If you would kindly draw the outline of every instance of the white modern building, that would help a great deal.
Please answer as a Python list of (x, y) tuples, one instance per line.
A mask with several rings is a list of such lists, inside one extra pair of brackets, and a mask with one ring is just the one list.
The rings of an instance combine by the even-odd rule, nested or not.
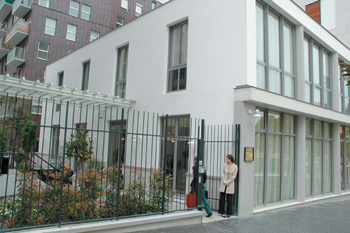
[[(350, 61), (350, 50), (327, 30), (321, 26), (291, 0), (222, 0), (220, 11), (213, 10), (212, 1), (188, 0), (173, 0), (159, 8), (102, 37), (48, 66), (46, 72), (47, 82), (95, 92), (108, 93), (113, 96), (135, 100), (132, 109), (164, 113), (174, 116), (189, 116), (193, 118), (205, 119), (207, 124), (241, 124), (241, 155), (239, 179), (239, 216), (249, 215), (266, 207), (297, 203), (315, 199), (350, 194), (350, 90), (339, 78), (338, 58)], [(253, 162), (244, 162), (243, 147), (255, 147), (255, 157)], [(263, 114), (257, 121), (249, 113), (258, 109)]]

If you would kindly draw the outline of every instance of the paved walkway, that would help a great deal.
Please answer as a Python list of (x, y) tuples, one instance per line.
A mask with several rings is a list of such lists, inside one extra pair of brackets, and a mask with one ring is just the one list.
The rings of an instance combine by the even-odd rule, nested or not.
[(240, 233), (325, 233), (350, 233), (350, 195), (346, 195), (338, 198), (329, 199), (277, 210), (255, 214), (249, 217), (233, 217), (223, 220), (216, 212), (210, 219), (210, 221), (204, 221), (204, 223), (195, 225), (167, 228), (143, 232), (153, 233), (198, 232), (217, 233), (221, 232)]

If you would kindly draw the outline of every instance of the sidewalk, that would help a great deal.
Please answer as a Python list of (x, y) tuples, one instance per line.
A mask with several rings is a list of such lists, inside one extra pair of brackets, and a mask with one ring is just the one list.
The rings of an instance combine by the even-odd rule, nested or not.
[(174, 227), (142, 232), (155, 233), (195, 232), (220, 233), (220, 232), (243, 233), (324, 233), (350, 232), (350, 223), (349, 219), (350, 207), (350, 195), (344, 195), (333, 198), (324, 199), (312, 202), (308, 201), (304, 203), (272, 211), (261, 212), (248, 217), (232, 217), (228, 219), (223, 219), (217, 212), (210, 218), (203, 217), (203, 224), (199, 224), (187, 226)]

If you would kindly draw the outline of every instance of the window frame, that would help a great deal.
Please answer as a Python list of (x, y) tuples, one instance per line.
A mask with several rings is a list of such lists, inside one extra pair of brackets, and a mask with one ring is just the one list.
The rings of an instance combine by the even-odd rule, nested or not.
[[(116, 20), (117, 27), (119, 25), (120, 26), (124, 25), (124, 18), (120, 16), (117, 16), (117, 21)], [(118, 19), (121, 19), (121, 24), (119, 21), (118, 23)]]
[[(256, 9), (260, 5), (263, 11), (263, 41), (264, 39), (263, 48), (263, 53), (264, 61), (257, 60), (257, 66), (264, 67), (264, 88), (258, 86), (259, 81), (259, 77), (257, 73), (257, 87), (265, 90), (271, 92), (292, 98), (297, 98), (297, 86), (296, 82), (297, 78), (296, 76), (297, 72), (296, 59), (296, 26), (282, 15), (268, 5), (259, 1), (256, 1)], [(268, 17), (270, 12), (274, 15), (278, 17), (278, 23), (279, 59), (280, 67), (276, 67), (270, 64), (269, 53), (269, 32)], [(285, 24), (289, 25), (292, 29), (292, 41), (291, 41), (293, 57), (292, 56), (293, 65), (292, 70), (293, 74), (285, 70), (285, 60), (284, 53), (285, 55), (284, 26)], [(271, 91), (269, 87), (270, 87), (270, 75), (271, 71), (278, 72), (280, 79), (280, 92)], [(286, 83), (286, 75), (293, 80), (294, 88), (292, 91), (292, 96), (288, 96), (285, 89)]]
[[(91, 10), (91, 6), (84, 4), (82, 4), (81, 9), (80, 18), (88, 21), (90, 20)], [(85, 11), (84, 8), (84, 7), (88, 7), (86, 8), (89, 9), (89, 12)], [(87, 17), (83, 16), (85, 15), (89, 16)]]
[[(78, 2), (71, 0), (70, 0), (69, 11), (69, 15), (73, 16), (74, 17), (79, 17), (79, 10), (80, 6), (79, 2)], [(73, 5), (72, 7), (72, 3), (75, 4), (77, 4), (78, 8), (75, 8)]]
[[(49, 57), (49, 52), (50, 44), (45, 42), (40, 42), (39, 40), (38, 45), (37, 59), (40, 60), (48, 61)], [(43, 44), (47, 45), (47, 50), (40, 49), (40, 45)], [(41, 57), (39, 57), (39, 53), (47, 54), (47, 58)]]
[[(188, 29), (189, 27), (188, 20), (186, 20), (169, 27), (169, 42), (168, 63), (167, 84), (167, 93), (170, 93), (178, 91), (185, 91), (187, 87), (187, 63), (188, 43)], [(180, 27), (180, 29), (183, 25), (187, 25), (187, 29), (186, 34), (187, 32), (186, 43), (187, 41), (186, 48), (186, 62), (181, 64), (172, 66), (172, 58), (174, 51), (172, 50), (174, 29)], [(171, 74), (173, 71), (177, 71), (177, 83), (176, 90), (172, 90), (171, 83)], [(180, 82), (181, 76), (181, 71), (184, 70), (185, 74), (185, 83), (184, 88), (180, 88), (181, 84)], [(181, 58), (185, 55), (181, 53), (182, 49), (182, 45), (180, 42), (179, 55), (180, 61), (182, 60)], [(183, 39), (182, 31), (180, 30), (180, 34), (179, 37)]]
[(129, 1), (127, 0), (122, 0), (121, 3), (121, 10), (128, 12), (129, 8)]
[[(332, 92), (333, 86), (332, 75), (331, 52), (326, 49), (320, 44), (316, 41), (310, 36), (305, 33), (304, 36), (304, 41), (307, 40), (308, 42), (308, 47), (309, 48), (304, 48), (304, 52), (307, 49), (308, 55), (308, 64), (309, 80), (305, 80), (305, 84), (310, 87), (310, 101), (308, 103), (328, 109), (333, 109), (332, 98)], [(314, 79), (314, 57), (313, 51), (314, 45), (318, 47), (319, 54), (318, 59), (320, 82), (320, 84), (315, 84)], [(328, 56), (328, 63), (329, 79), (330, 83), (328, 89), (324, 73), (324, 60), (323, 55), (325, 52)], [(320, 105), (315, 104), (315, 88), (319, 88), (321, 93), (320, 100)], [(325, 92), (329, 92), (328, 93), (330, 97), (328, 107), (325, 104)], [(305, 100), (306, 98), (306, 92), (305, 94)]]
[[(72, 41), (76, 41), (77, 27), (76, 25), (68, 24), (67, 25), (66, 39)], [(75, 28), (75, 32), (71, 31), (69, 31), (70, 26), (71, 28)], [(69, 38), (69, 35), (73, 35), (74, 33), (74, 39)]]
[[(55, 36), (57, 21), (58, 20), (54, 19), (47, 17), (45, 23), (45, 32), (43, 32), (47, 35)], [(48, 25), (48, 21), (54, 22), (54, 26), (50, 25)], [(53, 34), (49, 33), (50, 30), (53, 30)]]
[[(100, 34), (98, 31), (91, 30), (90, 33), (90, 42), (91, 42), (99, 38)], [(93, 37), (93, 33), (96, 33), (97, 35), (97, 37)]]
[[(142, 15), (143, 9), (143, 5), (142, 5), (138, 3), (136, 3), (135, 8), (135, 17), (140, 17)], [(138, 12), (138, 8), (140, 11), (141, 12)]]
[[(115, 88), (115, 96), (119, 96), (119, 98), (125, 98), (126, 94), (126, 90), (127, 72), (128, 66), (129, 48), (129, 44), (123, 46), (118, 48), (117, 53), (117, 58), (118, 56), (117, 63), (116, 77)], [(125, 54), (123, 62), (123, 67), (121, 67), (122, 65), (122, 60), (121, 58), (123, 49), (124, 50), (125, 50), (124, 54)], [(123, 69), (123, 77), (120, 77), (120, 70)], [(120, 89), (119, 90), (120, 85), (122, 88), (122, 93), (118, 93)]]
[[(58, 80), (58, 86), (62, 87), (64, 83), (64, 71), (62, 71), (57, 74)], [(61, 110), (61, 102), (62, 102), (61, 100), (59, 104), (56, 104), (56, 112), (62, 111)]]
[(89, 60), (82, 62), (82, 75), (81, 90), (84, 91), (88, 90), (89, 84), (89, 78), (90, 74), (91, 64), (90, 60)]
[[(50, 2), (50, 0), (39, 0), (38, 4), (41, 6), (48, 8), (49, 8)], [(47, 4), (44, 4), (45, 3)]]

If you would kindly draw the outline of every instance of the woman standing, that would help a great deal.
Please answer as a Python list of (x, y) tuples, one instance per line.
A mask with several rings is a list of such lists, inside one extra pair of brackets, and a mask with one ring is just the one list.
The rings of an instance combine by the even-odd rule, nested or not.
[[(237, 175), (238, 170), (238, 166), (234, 163), (234, 159), (232, 155), (230, 154), (226, 156), (226, 163), (223, 165), (221, 177), (221, 182), (219, 190), (220, 191), (219, 210), (219, 214), (222, 214), (222, 217), (231, 217), (229, 216), (233, 214), (233, 203), (234, 185), (234, 181)], [(227, 203), (226, 202), (225, 200), (227, 195)], [(225, 204), (227, 204), (226, 207), (225, 209)]]

